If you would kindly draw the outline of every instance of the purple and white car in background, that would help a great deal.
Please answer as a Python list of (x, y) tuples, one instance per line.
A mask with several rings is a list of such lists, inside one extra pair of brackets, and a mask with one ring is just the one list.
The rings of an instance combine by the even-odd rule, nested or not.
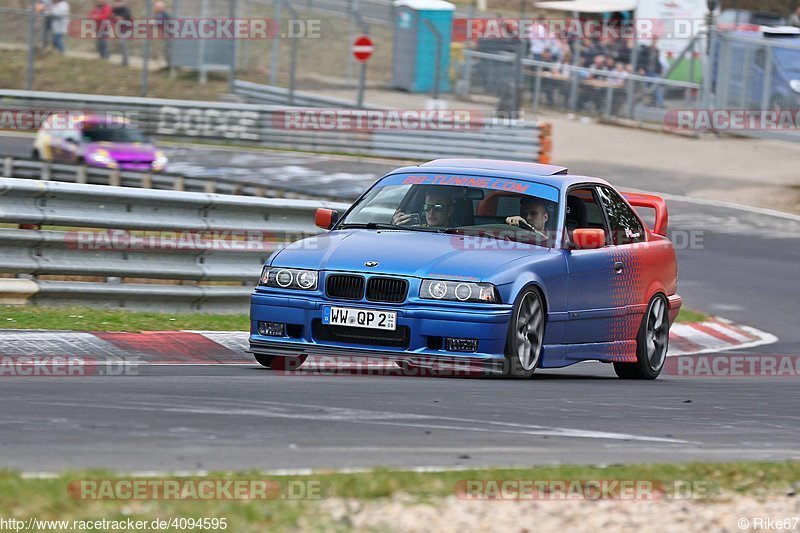
[(67, 162), (111, 169), (160, 172), (165, 168), (168, 161), (164, 153), (145, 137), (141, 131), (128, 120), (122, 117), (71, 113), (54, 113), (47, 118), (39, 129), (34, 142), (32, 156), (36, 159), (57, 162)]

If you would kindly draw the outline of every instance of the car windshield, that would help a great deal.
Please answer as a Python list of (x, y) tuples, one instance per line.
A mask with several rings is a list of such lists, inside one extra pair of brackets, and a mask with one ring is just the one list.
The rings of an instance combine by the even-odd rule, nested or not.
[(399, 229), (414, 231), (441, 232), (476, 236), (553, 247), (558, 210), (558, 189), (549, 185), (505, 178), (479, 177), (424, 174), (420, 175), (398, 175), (385, 178), (365, 195), (340, 222), (336, 228)]
[(90, 142), (105, 142), (128, 143), (133, 143), (137, 142), (142, 143), (147, 141), (142, 132), (138, 129), (129, 125), (113, 124), (98, 124), (94, 125), (88, 125), (84, 127), (83, 132), (84, 139)]

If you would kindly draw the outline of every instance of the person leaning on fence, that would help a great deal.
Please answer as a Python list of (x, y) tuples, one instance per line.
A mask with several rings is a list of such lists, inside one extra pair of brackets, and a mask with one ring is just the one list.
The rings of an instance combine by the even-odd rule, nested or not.
[(64, 39), (68, 28), (70, 17), (70, 7), (67, 0), (57, 0), (52, 9), (53, 18), (52, 27), (52, 41), (53, 47), (63, 54), (65, 51)]
[[(123, 23), (123, 25), (132, 23), (132, 15), (127, 5), (121, 0), (114, 0), (114, 4), (112, 8), (112, 13), (115, 29), (120, 27), (120, 23)], [(120, 33), (116, 38), (122, 57), (122, 66), (128, 66), (128, 47), (127, 40), (125, 37), (125, 32), (118, 32)]]
[(113, 21), (113, 17), (110, 5), (104, 0), (97, 0), (96, 4), (89, 13), (89, 18), (94, 21), (97, 34), (96, 44), (98, 53), (102, 59), (107, 59), (110, 55), (109, 50), (107, 32), (108, 23)]

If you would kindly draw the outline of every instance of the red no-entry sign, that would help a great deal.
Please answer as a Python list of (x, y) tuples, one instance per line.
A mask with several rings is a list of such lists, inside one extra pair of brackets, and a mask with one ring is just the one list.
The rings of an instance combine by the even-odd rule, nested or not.
[(364, 63), (369, 60), (374, 50), (374, 43), (367, 35), (362, 35), (356, 38), (351, 48), (353, 55), (357, 61)]

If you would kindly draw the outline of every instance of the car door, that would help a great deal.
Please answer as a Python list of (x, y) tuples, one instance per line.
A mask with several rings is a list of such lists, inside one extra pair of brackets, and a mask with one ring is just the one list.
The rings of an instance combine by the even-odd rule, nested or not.
[(610, 286), (611, 305), (615, 310), (615, 314), (610, 324), (610, 328), (614, 335), (614, 340), (636, 340), (642, 316), (647, 306), (647, 290), (652, 280), (648, 277), (657, 270), (647, 266), (657, 257), (653, 256), (652, 244), (647, 241), (647, 235), (642, 221), (616, 191), (606, 186), (597, 186), (597, 192), (606, 217), (611, 234), (613, 271)]
[(568, 311), (568, 326), (565, 332), (564, 343), (572, 344), (607, 342), (613, 339), (612, 324), (616, 313), (614, 289), (614, 278), (617, 274), (614, 269), (615, 253), (605, 215), (600, 203), (595, 185), (579, 185), (571, 188), (567, 193), (564, 234), (570, 243), (572, 230), (579, 228), (602, 228), (606, 233), (606, 246), (595, 249), (576, 249), (568, 244), (569, 248), (566, 252), (566, 258), (569, 280)]

